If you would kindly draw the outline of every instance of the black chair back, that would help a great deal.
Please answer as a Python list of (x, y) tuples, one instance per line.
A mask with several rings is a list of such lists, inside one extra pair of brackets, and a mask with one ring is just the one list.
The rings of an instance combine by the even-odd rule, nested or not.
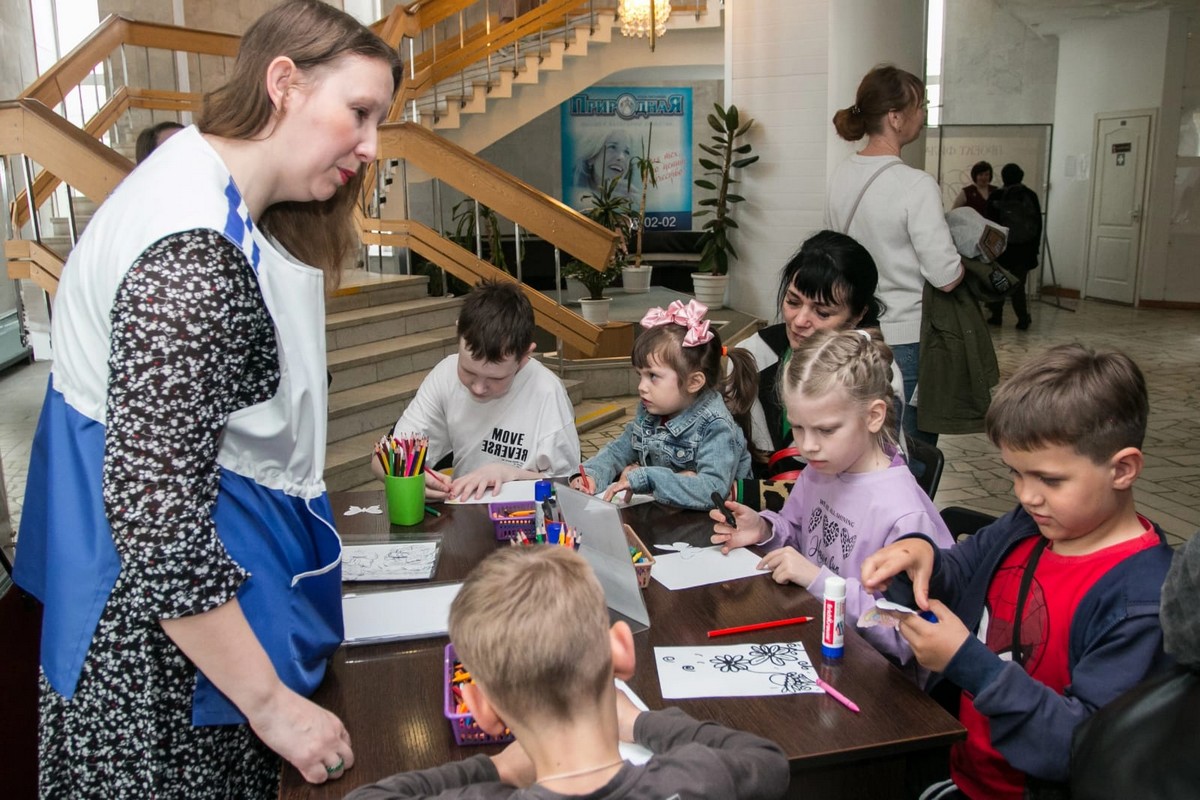
[(974, 534), (979, 530), (995, 521), (997, 517), (981, 512), (957, 506), (951, 506), (941, 510), (940, 514), (953, 537), (957, 541)]
[(944, 467), (944, 457), (940, 449), (933, 445), (905, 436), (908, 453), (910, 469), (920, 486), (932, 500), (936, 493)]

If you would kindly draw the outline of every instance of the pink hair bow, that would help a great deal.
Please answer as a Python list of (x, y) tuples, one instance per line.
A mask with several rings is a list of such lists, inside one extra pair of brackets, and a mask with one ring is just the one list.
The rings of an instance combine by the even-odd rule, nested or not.
[(687, 332), (682, 344), (687, 348), (705, 344), (713, 338), (713, 333), (709, 330), (710, 322), (704, 318), (708, 307), (692, 298), (686, 305), (676, 299), (665, 310), (661, 308), (653, 308), (647, 311), (640, 324), (647, 329), (669, 324), (677, 324), (686, 328)]

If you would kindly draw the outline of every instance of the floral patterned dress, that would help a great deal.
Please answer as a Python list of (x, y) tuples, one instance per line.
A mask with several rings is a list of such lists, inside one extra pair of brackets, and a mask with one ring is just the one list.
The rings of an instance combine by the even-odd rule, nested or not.
[(277, 391), (280, 378), (274, 327), (244, 253), (216, 231), (201, 229), (169, 235), (147, 249), (125, 275), (112, 309), (102, 498), (122, 567), (90, 645), (74, 696), (68, 701), (41, 678), (40, 780), (42, 797), (135, 798), (268, 798), (277, 792), (279, 760), (246, 725), (196, 727), (190, 723), (196, 669), (165, 634), (159, 620), (204, 613), (232, 599), (248, 575), (225, 551), (211, 518), (221, 474), (216, 459), (225, 421), (232, 412), (265, 401)]

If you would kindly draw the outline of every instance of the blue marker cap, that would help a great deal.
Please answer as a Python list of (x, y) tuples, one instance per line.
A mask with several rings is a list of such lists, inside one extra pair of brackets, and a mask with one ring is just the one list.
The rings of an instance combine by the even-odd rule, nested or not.
[(547, 522), (545, 527), (546, 529), (546, 539), (549, 544), (558, 544), (559, 542), (562, 531), (562, 523), (558, 522)]
[(927, 621), (933, 623), (938, 623), (939, 621), (936, 615), (931, 611), (918, 611), (918, 616)]
[(535, 483), (535, 501), (539, 503), (549, 499), (553, 493), (553, 483), (548, 480), (540, 480)]

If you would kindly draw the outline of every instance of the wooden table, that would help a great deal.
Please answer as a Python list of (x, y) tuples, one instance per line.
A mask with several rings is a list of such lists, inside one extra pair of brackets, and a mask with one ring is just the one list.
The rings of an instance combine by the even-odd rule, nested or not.
[[(828, 696), (808, 694), (751, 698), (720, 698), (671, 701), (693, 716), (760, 734), (780, 743), (791, 763), (793, 792), (804, 797), (902, 797), (905, 765), (908, 760), (943, 757), (950, 744), (964, 737), (964, 729), (852, 630), (847, 630), (845, 658), (833, 663), (821, 658), (819, 623), (730, 637), (730, 642), (803, 641), (820, 675), (861, 706), (862, 714), (854, 714)], [(284, 766), (281, 798), (338, 798), (354, 787), (399, 771), (423, 768), (493, 750), (456, 746), (442, 711), (442, 662), (445, 637), (339, 649), (333, 659), (327, 677), (313, 699), (342, 718), (352, 737), (357, 765), (340, 780), (320, 786), (307, 785), (293, 768)], [(820, 616), (819, 601), (794, 585), (779, 586), (766, 576), (671, 592), (653, 580), (645, 592), (652, 628), (634, 636), (640, 670), (629, 684), (651, 709), (664, 707), (653, 659), (653, 647), (707, 643), (707, 630), (770, 619), (805, 615)], [(441, 519), (427, 518), (421, 532), (444, 534), (436, 580), (458, 580), (497, 546), (484, 506), (447, 507)], [(625, 510), (624, 516), (647, 544), (684, 541), (707, 545), (712, 525), (704, 515), (649, 504)], [(389, 528), (385, 517), (368, 515), (342, 516), (347, 505), (383, 504), (382, 492), (335, 495), (333, 501), (338, 527), (347, 544), (400, 539), (416, 529)]]

